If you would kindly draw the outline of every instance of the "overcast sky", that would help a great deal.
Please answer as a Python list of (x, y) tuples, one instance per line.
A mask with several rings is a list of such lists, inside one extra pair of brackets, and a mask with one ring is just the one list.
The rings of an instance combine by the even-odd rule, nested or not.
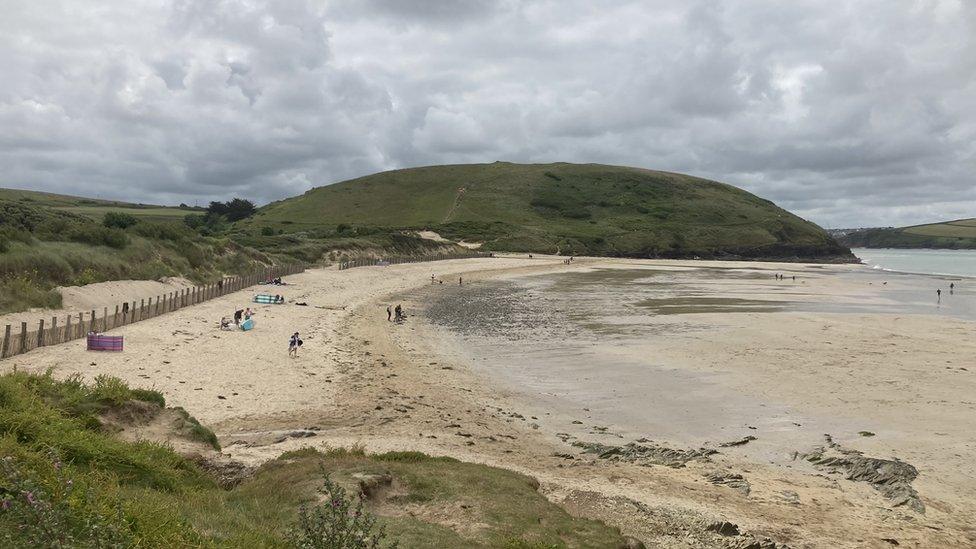
[(238, 0), (139, 0), (95, 1), (0, 0), (0, 186), (155, 203), (191, 203), (241, 196), (263, 203), (352, 177), (400, 167), (459, 162), (602, 162), (689, 173), (739, 185), (827, 227), (897, 225), (976, 215), (976, 0), (763, 1), (359, 0), (321, 2)]

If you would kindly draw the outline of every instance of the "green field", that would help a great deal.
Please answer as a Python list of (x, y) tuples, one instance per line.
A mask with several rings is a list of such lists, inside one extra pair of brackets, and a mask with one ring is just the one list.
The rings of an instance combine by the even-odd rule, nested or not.
[(179, 220), (188, 214), (202, 212), (203, 208), (182, 208), (94, 199), (35, 191), (0, 188), (0, 200), (4, 200), (28, 205), (52, 208), (58, 210), (81, 215), (100, 220), (107, 211), (121, 211), (140, 218), (159, 220)]
[(880, 228), (866, 229), (850, 233), (840, 239), (843, 243), (852, 247), (885, 248), (930, 248), (953, 249), (976, 249), (976, 218), (970, 218), (937, 223), (926, 224), (897, 228)]
[(262, 207), (249, 224), (291, 232), (341, 225), (398, 229), (432, 229), (451, 239), (482, 243), (487, 250), (644, 257), (731, 257), (830, 259), (849, 258), (848, 251), (830, 238), (821, 228), (778, 207), (771, 202), (730, 185), (679, 174), (616, 166), (562, 163), (529, 165), (496, 162), (491, 164), (437, 166), (390, 171), (313, 189), (302, 195)]

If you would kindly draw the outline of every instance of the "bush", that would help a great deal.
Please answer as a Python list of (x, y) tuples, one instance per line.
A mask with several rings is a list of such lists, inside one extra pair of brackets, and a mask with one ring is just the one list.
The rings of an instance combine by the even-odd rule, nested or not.
[(133, 227), (131, 232), (147, 238), (161, 240), (178, 241), (185, 238), (191, 237), (193, 233), (187, 230), (186, 226), (173, 222), (145, 222)]
[(261, 234), (264, 236), (274, 236), (275, 234), (275, 230), (271, 227), (266, 226), (261, 229)]
[(105, 212), (102, 223), (104, 227), (123, 229), (130, 227), (138, 223), (138, 219), (133, 215), (122, 212)]
[(188, 227), (195, 230), (203, 226), (205, 222), (204, 216), (197, 214), (189, 214), (183, 217), (183, 223)]
[[(0, 479), (5, 491), (0, 500), (0, 523), (10, 527), (0, 529), (0, 539), (6, 547), (123, 547), (132, 545), (131, 535), (123, 529), (122, 510), (117, 505), (113, 516), (107, 517), (99, 513), (95, 505), (90, 505), (93, 497), (82, 483), (75, 483), (64, 470), (56, 457), (51, 457), (47, 469), (53, 470), (48, 483), (43, 482), (33, 475), (25, 471), (10, 457), (0, 458)], [(76, 502), (84, 502), (88, 505), (80, 505)]]
[(92, 225), (90, 226), (76, 226), (69, 229), (66, 236), (69, 241), (79, 242), (94, 245), (103, 245), (118, 249), (124, 248), (128, 242), (125, 232), (117, 228), (111, 228), (103, 226)]
[[(314, 508), (300, 507), (298, 524), (290, 533), (290, 539), (295, 547), (303, 549), (378, 549), (386, 536), (385, 529), (381, 527), (375, 531), (376, 519), (364, 509), (364, 503), (362, 497), (358, 499), (354, 508), (346, 495), (346, 490), (326, 476), (319, 491), (324, 497), (324, 502)], [(396, 548), (398, 544), (394, 541), (386, 547)]]

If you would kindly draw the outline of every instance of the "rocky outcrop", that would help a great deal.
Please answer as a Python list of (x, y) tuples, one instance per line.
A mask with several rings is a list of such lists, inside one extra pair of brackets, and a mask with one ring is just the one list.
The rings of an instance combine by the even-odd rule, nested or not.
[(925, 513), (925, 506), (911, 483), (918, 475), (917, 469), (910, 464), (896, 459), (891, 460), (864, 456), (860, 451), (844, 448), (833, 441), (830, 435), (825, 435), (825, 445), (799, 456), (821, 470), (843, 474), (849, 480), (868, 483), (892, 502), (894, 507), (905, 506), (919, 513)]
[(663, 465), (677, 468), (684, 467), (688, 462), (696, 460), (708, 461), (708, 456), (717, 453), (715, 450), (706, 448), (683, 450), (677, 450), (652, 443), (640, 444), (632, 442), (622, 446), (616, 446), (580, 441), (576, 441), (572, 445), (583, 449), (585, 453), (596, 454), (599, 458), (615, 461), (631, 462), (640, 465)]

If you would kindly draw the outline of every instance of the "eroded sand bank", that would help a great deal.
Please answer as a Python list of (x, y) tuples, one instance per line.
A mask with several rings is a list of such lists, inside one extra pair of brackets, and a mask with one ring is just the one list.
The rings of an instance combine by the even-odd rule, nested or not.
[[(472, 356), (441, 328), (412, 315), (402, 326), (387, 322), (385, 308), (403, 298), (409, 314), (421, 292), (457, 291), (458, 275), (474, 287), (479, 279), (641, 264), (680, 270), (712, 265), (706, 262), (640, 262), (581, 260), (566, 266), (560, 258), (493, 258), (347, 270), (316, 270), (287, 278), (294, 284), (280, 289), (290, 304), (256, 306), (257, 329), (249, 333), (217, 331), (216, 320), (247, 304), (250, 294), (245, 291), (115, 331), (127, 337), (125, 354), (87, 354), (79, 341), (7, 359), (0, 366), (41, 371), (53, 366), (56, 376), (114, 374), (135, 385), (161, 389), (170, 404), (182, 406), (216, 431), (229, 455), (255, 463), (299, 446), (364, 444), (369, 450), (413, 449), (511, 468), (537, 476), (550, 496), (575, 511), (598, 516), (643, 539), (669, 547), (696, 546), (683, 537), (682, 528), (697, 520), (727, 519), (746, 530), (800, 547), (890, 547), (895, 539), (901, 546), (956, 547), (976, 544), (970, 518), (976, 514), (976, 481), (973, 477), (976, 369), (968, 364), (976, 349), (970, 321), (928, 315), (774, 311), (668, 315), (668, 320), (696, 328), (654, 342), (657, 363), (670, 370), (668, 391), (707, 391), (689, 419), (728, 428), (728, 437), (682, 436), (681, 415), (661, 406), (661, 432), (648, 432), (612, 419), (613, 404), (551, 407), (531, 386), (472, 363)], [(860, 450), (868, 457), (905, 460), (919, 471), (911, 485), (924, 505), (924, 513), (896, 502), (865, 481), (846, 480), (847, 471), (833, 472), (804, 458), (822, 446), (824, 453)], [(862, 282), (832, 274), (857, 267), (715, 263), (723, 269), (738, 267), (750, 272), (800, 274), (807, 301), (884, 298)], [(617, 460), (603, 459), (572, 442), (685, 450), (707, 444), (719, 452), (689, 461), (681, 468), (627, 461), (641, 451), (616, 452)], [(731, 298), (755, 299), (748, 278), (700, 277), (695, 282)], [(735, 431), (720, 413), (723, 394), (754, 416)], [(286, 357), (287, 336), (299, 330), (306, 343), (298, 360)], [(445, 282), (428, 288), (431, 274)], [(742, 445), (718, 445), (756, 436)], [(624, 356), (635, 351), (624, 347), (614, 350)], [(835, 448), (822, 438), (830, 430)]]

